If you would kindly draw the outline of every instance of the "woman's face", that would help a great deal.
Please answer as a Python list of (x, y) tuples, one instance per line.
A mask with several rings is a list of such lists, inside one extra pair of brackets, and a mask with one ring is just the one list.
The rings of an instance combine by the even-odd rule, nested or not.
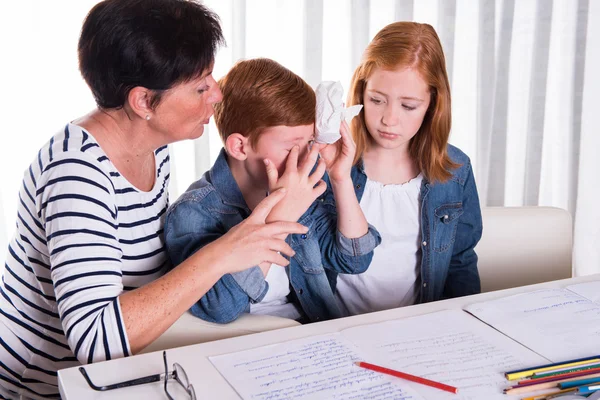
[(408, 148), (408, 144), (418, 131), (422, 124), (426, 112), (430, 103), (430, 94), (428, 85), (416, 70), (409, 68), (394, 70), (385, 70), (376, 68), (368, 79), (363, 93), (365, 122), (371, 137), (371, 145), (377, 147), (388, 149)]
[(195, 139), (201, 136), (204, 130), (204, 125), (208, 124), (210, 118), (214, 113), (213, 105), (222, 100), (222, 94), (216, 81), (212, 76), (212, 66), (198, 78), (179, 84), (163, 93), (161, 100), (155, 110), (150, 122), (153, 127), (167, 137), (167, 142), (174, 142), (186, 139)]

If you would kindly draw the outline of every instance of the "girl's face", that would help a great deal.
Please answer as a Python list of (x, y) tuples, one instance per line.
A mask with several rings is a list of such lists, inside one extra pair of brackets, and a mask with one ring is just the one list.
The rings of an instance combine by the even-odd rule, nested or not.
[(402, 149), (407, 150), (409, 142), (415, 135), (421, 126), (425, 115), (430, 103), (430, 94), (429, 87), (421, 76), (415, 69), (407, 68), (395, 70), (384, 70), (376, 67), (368, 79), (363, 93), (365, 122), (371, 137), (371, 146), (387, 149)]

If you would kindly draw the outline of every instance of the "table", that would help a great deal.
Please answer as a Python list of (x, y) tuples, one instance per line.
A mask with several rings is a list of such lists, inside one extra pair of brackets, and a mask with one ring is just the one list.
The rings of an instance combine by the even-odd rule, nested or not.
[[(600, 280), (600, 274), (572, 278), (452, 299), (327, 321), (226, 339), (167, 350), (169, 369), (175, 361), (183, 366), (200, 399), (239, 399), (239, 396), (208, 360), (209, 356), (219, 355), (310, 336), (335, 332), (351, 327), (420, 315), (447, 309), (461, 309), (470, 304), (540, 289), (559, 288), (573, 284)], [(59, 389), (64, 400), (95, 399), (101, 400), (112, 399), (116, 400), (137, 398), (162, 400), (166, 398), (161, 382), (154, 383), (104, 392), (94, 391), (88, 386), (77, 367), (58, 371)], [(95, 384), (108, 384), (164, 372), (162, 352), (155, 352), (109, 361), (101, 362), (86, 366), (86, 370)], [(177, 399), (186, 399), (187, 394), (177, 383), (169, 382), (169, 391)]]

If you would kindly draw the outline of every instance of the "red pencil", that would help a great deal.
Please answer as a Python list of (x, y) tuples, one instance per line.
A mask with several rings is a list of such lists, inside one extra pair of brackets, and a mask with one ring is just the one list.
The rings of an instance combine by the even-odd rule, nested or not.
[(453, 393), (458, 393), (458, 388), (424, 378), (412, 375), (394, 370), (372, 364), (364, 362), (355, 362), (356, 365), (363, 368), (386, 374), (418, 383)]

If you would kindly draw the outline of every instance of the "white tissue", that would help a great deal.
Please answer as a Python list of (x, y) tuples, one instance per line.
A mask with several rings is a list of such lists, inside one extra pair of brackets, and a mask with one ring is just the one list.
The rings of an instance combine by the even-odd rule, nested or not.
[(359, 113), (363, 106), (361, 105), (355, 105), (344, 109), (342, 98), (343, 94), (343, 89), (340, 82), (324, 81), (317, 86), (316, 91), (316, 124), (315, 129), (316, 133), (315, 140), (318, 143), (326, 143), (330, 144), (335, 142), (341, 138), (339, 130), (343, 118), (348, 123)]

